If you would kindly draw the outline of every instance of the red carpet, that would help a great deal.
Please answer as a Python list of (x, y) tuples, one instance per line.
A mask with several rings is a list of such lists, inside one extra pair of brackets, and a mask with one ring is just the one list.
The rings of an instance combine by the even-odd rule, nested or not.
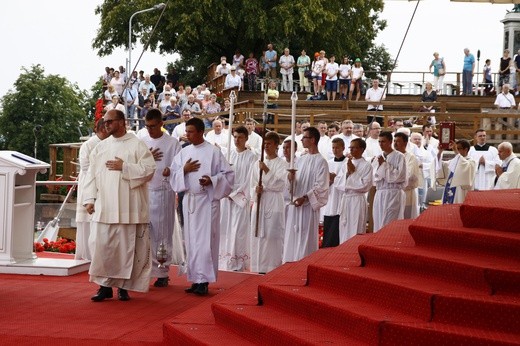
[(317, 345), (330, 344), (353, 345), (520, 345), (520, 219), (520, 191), (510, 192), (471, 192), (463, 205), (432, 207), (414, 221), (400, 221), (392, 223), (376, 234), (357, 236), (336, 248), (322, 249), (299, 262), (289, 263), (262, 277), (253, 277), (214, 298), (180, 314), (164, 325), (164, 339), (168, 344), (187, 345), (237, 345), (258, 344), (281, 345)]
[[(98, 303), (91, 302), (90, 297), (97, 291), (97, 285), (88, 282), (88, 275), (84, 273), (66, 277), (12, 275), (4, 274), (0, 275), (0, 345), (7, 345), (122, 345), (163, 345), (163, 324), (182, 312), (214, 298), (252, 275), (227, 272), (220, 272), (218, 283), (211, 285), (209, 297), (199, 297), (184, 293), (184, 288), (189, 286), (184, 277), (176, 277), (177, 268), (172, 268), (170, 286), (165, 288), (150, 287), (149, 293), (130, 293), (131, 301), (123, 302), (113, 299)], [(39, 253), (42, 257), (67, 258), (71, 255)]]

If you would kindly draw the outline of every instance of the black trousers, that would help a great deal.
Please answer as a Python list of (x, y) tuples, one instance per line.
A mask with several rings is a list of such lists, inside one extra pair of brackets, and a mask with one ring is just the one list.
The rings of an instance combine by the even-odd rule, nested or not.
[(333, 216), (324, 216), (323, 231), (323, 238), (322, 247), (334, 247), (339, 245), (339, 221), (340, 215), (335, 215)]

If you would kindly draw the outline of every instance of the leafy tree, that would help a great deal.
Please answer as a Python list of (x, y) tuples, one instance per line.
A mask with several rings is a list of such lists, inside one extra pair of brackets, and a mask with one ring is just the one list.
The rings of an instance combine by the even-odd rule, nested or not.
[(0, 112), (0, 149), (20, 151), (25, 154), (33, 156), (34, 152), (35, 135), (38, 139), (37, 158), (44, 161), (49, 162), (49, 144), (56, 143), (79, 142), (79, 127), (85, 128), (88, 121), (87, 115), (88, 109), (86, 101), (87, 97), (85, 91), (81, 91), (78, 86), (57, 75), (44, 75), (44, 68), (39, 65), (34, 65), (29, 69), (23, 67), (22, 72), (14, 84), (14, 90), (10, 90), (1, 100), (2, 108)]
[[(384, 6), (383, 0), (298, 0), (229, 1), (215, 0), (183, 1), (179, 0), (169, 0), (164, 13), (155, 11), (139, 14), (133, 22), (133, 43), (138, 35), (144, 44), (150, 38), (150, 50), (158, 50), (162, 53), (180, 53), (182, 61), (188, 61), (182, 66), (191, 65), (199, 78), (205, 76), (209, 65), (219, 61), (219, 57), (223, 55), (230, 57), (238, 47), (245, 57), (251, 51), (258, 57), (266, 47), (267, 43), (272, 42), (279, 53), (288, 46), (297, 57), (301, 49), (305, 49), (310, 53), (323, 49), (329, 54), (333, 53), (339, 56), (348, 54), (352, 57), (366, 57), (378, 32), (386, 27), (386, 22), (378, 17)], [(100, 16), (100, 26), (92, 45), (101, 56), (110, 54), (116, 47), (128, 47), (128, 21), (133, 12), (151, 7), (157, 3), (155, 0), (136, 0), (130, 1), (106, 0), (95, 10)], [(161, 15), (156, 31), (152, 36), (152, 29)]]

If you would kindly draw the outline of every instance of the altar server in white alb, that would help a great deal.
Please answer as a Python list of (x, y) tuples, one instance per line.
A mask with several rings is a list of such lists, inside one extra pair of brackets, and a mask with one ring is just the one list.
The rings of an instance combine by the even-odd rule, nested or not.
[(407, 179), (403, 188), (405, 195), (405, 199), (403, 217), (405, 219), (415, 219), (419, 214), (418, 187), (423, 185), (424, 181), (419, 161), (412, 152), (407, 151), (407, 147), (409, 146), (408, 135), (399, 131), (394, 135), (394, 149), (404, 154), (405, 158), (407, 174)]
[(327, 162), (319, 152), (317, 147), (320, 137), (319, 131), (315, 127), (310, 127), (304, 130), (302, 138), (303, 147), (308, 150), (307, 154), (301, 156), (295, 164), (296, 173), (288, 173), (288, 189), (291, 185), (291, 181), (294, 181), (294, 204), (288, 206), (284, 244), (283, 262), (288, 262), (297, 261), (310, 254), (318, 249), (318, 236), (319, 214), (320, 208), (324, 206), (328, 201), (329, 189), (329, 175)]
[(88, 243), (90, 232), (90, 223), (91, 217), (87, 212), (81, 202), (83, 201), (83, 193), (85, 178), (87, 172), (90, 164), (89, 157), (95, 146), (108, 137), (104, 124), (103, 119), (99, 119), (96, 125), (96, 131), (94, 135), (81, 145), (79, 152), (80, 173), (78, 177), (77, 196), (77, 200), (76, 219), (76, 244), (75, 259), (92, 260), (91, 252)]
[(373, 184), (373, 173), (371, 163), (362, 156), (366, 147), (366, 142), (359, 138), (350, 141), (350, 157), (342, 167), (335, 179), (336, 188), (340, 193), (340, 205), (339, 242), (343, 243), (357, 234), (362, 234), (366, 233), (367, 222), (368, 218), (367, 214), (368, 210), (367, 193), (371, 188)]
[[(171, 188), (169, 181), (170, 171), (170, 166), (175, 155), (179, 152), (181, 147), (178, 141), (166, 132), (162, 130), (162, 114), (159, 109), (155, 108), (149, 110), (145, 117), (145, 128), (138, 131), (137, 137), (143, 141), (149, 149), (153, 155), (157, 166), (153, 178), (148, 184), (150, 223), (150, 231), (152, 246), (152, 271), (151, 275), (157, 279), (154, 283), (154, 287), (164, 287), (168, 286), (168, 282), (169, 264), (172, 258), (173, 238), (173, 233), (175, 217), (175, 194)], [(166, 262), (160, 268), (157, 259), (157, 252), (161, 243), (166, 251)]]
[(442, 161), (443, 148), (439, 146), (438, 159), (438, 177), (447, 178), (443, 198), (443, 204), (450, 204), (463, 203), (468, 191), (473, 190), (475, 175), (476, 163), (468, 154), (471, 146), (467, 140), (450, 141), (450, 148), (457, 154), (454, 158), (448, 161)]
[(405, 195), (403, 189), (407, 181), (405, 156), (392, 148), (393, 137), (391, 132), (385, 131), (380, 133), (379, 138), (379, 142), (383, 153), (372, 161), (372, 165), (374, 172), (374, 180), (376, 187), (376, 193), (374, 199), (373, 214), (374, 226), (373, 231), (376, 232), (392, 221), (403, 218), (404, 212)]
[(184, 237), (187, 256), (187, 280), (193, 283), (191, 287), (187, 288), (185, 292), (200, 295), (208, 295), (208, 283), (217, 281), (220, 229), (220, 200), (226, 197), (231, 193), (234, 182), (234, 172), (218, 148), (204, 140), (204, 122), (198, 118), (191, 118), (186, 123), (186, 133), (187, 139), (192, 145), (185, 146), (175, 157), (171, 169), (171, 186), (176, 193), (185, 192), (183, 201), (184, 225)]
[(520, 188), (520, 159), (513, 152), (513, 148), (511, 142), (502, 142), (498, 147), (499, 158), (503, 161), (500, 165), (497, 164), (495, 168), (497, 177), (496, 180), (495, 189), (516, 189)]
[[(251, 193), (254, 203), (252, 208), (251, 227), (251, 272), (266, 273), (276, 268), (282, 264), (282, 259), (285, 223), (285, 212), (284, 191), (286, 188), (287, 172), (288, 164), (284, 159), (277, 156), (278, 146), (281, 140), (276, 132), (270, 132), (265, 135), (264, 143), (265, 155), (263, 162), (258, 161), (253, 166), (251, 177)], [(258, 230), (256, 227), (257, 213), (258, 193), (261, 193), (258, 222)], [(259, 186), (259, 181), (260, 169), (263, 169), (262, 178), (262, 187)]]
[(151, 269), (148, 198), (147, 182), (152, 179), (156, 166), (153, 156), (145, 144), (133, 134), (126, 133), (126, 120), (123, 112), (116, 110), (110, 110), (104, 116), (106, 131), (110, 136), (95, 147), (90, 156), (90, 166), (86, 175), (83, 199), (83, 204), (92, 218), (89, 244), (92, 254), (92, 260), (89, 271), (91, 281), (101, 286), (96, 295), (90, 299), (97, 302), (113, 297), (112, 287), (117, 287), (119, 300), (125, 301), (130, 299), (127, 290), (148, 292)]
[(487, 136), (486, 135), (486, 131), (482, 129), (478, 129), (475, 133), (475, 145), (470, 148), (468, 155), (476, 162), (477, 166), (474, 185), (474, 190), (490, 190), (494, 188), (495, 172), (495, 166), (500, 163), (498, 152), (496, 148), (486, 143)]
[(251, 202), (250, 185), (251, 170), (257, 157), (252, 151), (246, 148), (246, 142), (248, 138), (248, 130), (243, 126), (239, 126), (233, 130), (234, 148), (231, 149), (230, 158), (230, 163), (235, 175), (233, 189), (228, 198), (224, 198), (221, 202), (220, 231), (220, 242), (219, 269), (223, 270), (238, 271), (249, 270), (250, 264), (250, 237), (249, 233), (251, 212), (250, 207)]
[[(329, 169), (329, 196), (327, 204), (320, 211), (323, 216), (323, 238), (322, 247), (331, 247), (339, 245), (339, 225), (340, 215), (339, 204), (341, 195), (339, 191), (336, 190), (335, 179), (345, 162), (345, 157), (344, 153), (345, 149), (343, 139), (335, 137), (332, 141), (331, 145), (334, 158), (327, 161)], [(321, 142), (323, 137), (319, 138)]]

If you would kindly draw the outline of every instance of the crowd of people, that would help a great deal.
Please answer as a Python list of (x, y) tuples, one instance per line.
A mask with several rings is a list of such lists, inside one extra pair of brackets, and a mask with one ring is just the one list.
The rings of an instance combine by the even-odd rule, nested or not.
[(511, 189), (520, 187), (520, 161), (513, 153), (511, 144), (505, 141), (496, 148), (486, 143), (486, 133), (482, 128), (476, 132), (473, 146), (466, 140), (452, 141), (448, 146), (456, 155), (449, 161), (443, 161), (444, 151), (430, 124), (424, 125), (421, 132), (412, 132), (399, 120), (394, 121), (391, 131), (382, 131), (375, 115), (367, 126), (346, 120), (340, 123), (319, 122), (315, 128), (307, 121), (297, 121), (294, 142), (273, 132), (259, 136), (253, 118), (229, 129), (225, 121), (214, 119), (208, 132), (206, 122), (196, 116), (201, 114), (190, 94), (181, 113), (183, 121), (169, 132), (164, 124), (164, 114), (160, 107), (150, 107), (144, 117), (144, 126), (135, 134), (128, 132), (124, 110), (110, 108), (97, 124), (96, 135), (82, 145), (80, 153), (79, 213), (77, 257), (92, 260), (89, 279), (101, 286), (92, 301), (102, 301), (113, 297), (112, 287), (118, 288), (118, 299), (129, 300), (128, 290), (147, 292), (152, 278), (156, 287), (168, 287), (169, 265), (173, 256), (172, 234), (177, 216), (183, 230), (188, 280), (193, 283), (185, 292), (207, 296), (209, 284), (216, 281), (218, 270), (242, 271), (266, 273), (287, 262), (297, 261), (319, 249), (318, 224), (323, 223), (323, 246), (336, 246), (358, 234), (364, 234), (371, 219), (375, 233), (393, 220), (416, 217), (428, 204), (428, 191), (444, 186), (443, 203), (461, 203), (469, 190)]

